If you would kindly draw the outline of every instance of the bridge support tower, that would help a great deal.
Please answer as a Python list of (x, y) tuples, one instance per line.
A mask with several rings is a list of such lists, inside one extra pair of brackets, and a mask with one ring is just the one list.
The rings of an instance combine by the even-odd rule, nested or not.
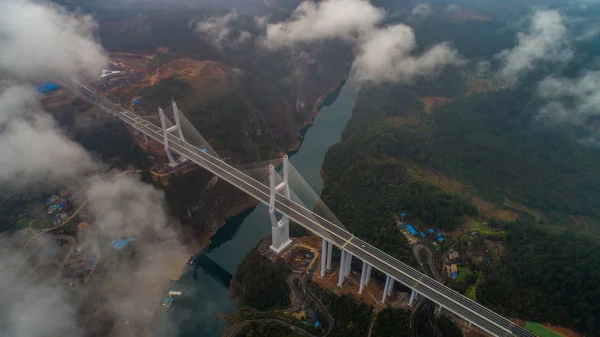
[(272, 228), (272, 244), (270, 247), (271, 250), (278, 254), (288, 246), (292, 242), (289, 238), (289, 218), (284, 214), (282, 214), (282, 218), (278, 221), (275, 212), (275, 203), (277, 194), (283, 190), (285, 199), (290, 199), (289, 178), (289, 161), (287, 155), (283, 157), (283, 182), (277, 185), (275, 180), (276, 176), (275, 167), (271, 164), (269, 168), (270, 196), (269, 207), (269, 212)]
[(182, 157), (182, 161), (181, 159), (180, 162), (176, 162), (170, 150), (168, 135), (176, 131), (177, 131), (177, 136), (183, 141), (185, 141), (180, 125), (179, 118), (179, 113), (175, 102), (173, 99), (172, 104), (174, 113), (175, 125), (167, 128), (166, 121), (166, 117), (162, 109), (158, 107), (158, 109), (163, 137), (164, 148), (168, 158), (171, 167), (175, 167), (179, 165), (187, 160), (187, 158)]

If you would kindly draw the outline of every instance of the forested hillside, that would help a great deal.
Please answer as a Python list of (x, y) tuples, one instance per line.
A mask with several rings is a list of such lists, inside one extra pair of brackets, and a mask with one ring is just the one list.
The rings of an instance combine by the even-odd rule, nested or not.
[(444, 172), (474, 186), (483, 195), (501, 202), (504, 197), (547, 211), (554, 212), (600, 216), (600, 178), (597, 174), (597, 169), (600, 165), (600, 152), (597, 148), (583, 145), (576, 140), (584, 136), (579, 129), (549, 126), (535, 119), (535, 103), (529, 93), (521, 90), (501, 90), (484, 94), (475, 95), (435, 108), (431, 114), (421, 118), (418, 124), (403, 125), (378, 135), (377, 140), (382, 143), (382, 152), (388, 156), (409, 158), (427, 167)]
[(597, 237), (588, 237), (560, 228), (524, 223), (507, 223), (506, 252), (501, 264), (485, 277), (478, 288), (477, 298), (492, 309), (507, 316), (542, 322), (548, 321), (557, 325), (566, 326), (593, 336), (600, 335), (600, 291), (597, 286), (600, 282), (600, 258), (598, 254), (600, 247)]
[(291, 271), (288, 265), (281, 261), (272, 262), (258, 251), (258, 248), (254, 248), (244, 259), (238, 268), (233, 282), (239, 299), (239, 306), (248, 306), (260, 310), (265, 310), (284, 307), (290, 305), (290, 300), (289, 296), (290, 290), (285, 278)]
[[(152, 73), (167, 72), (170, 65), (181, 60), (215, 61), (215, 73), (224, 78), (220, 81), (208, 81), (202, 87), (201, 80), (175, 77), (160, 81), (135, 93), (143, 98), (141, 106), (145, 111), (156, 111), (157, 106), (164, 106), (172, 97), (177, 100), (180, 108), (194, 125), (213, 145), (220, 154), (246, 162), (260, 161), (274, 158), (279, 151), (293, 149), (299, 142), (299, 132), (311, 119), (317, 108), (317, 101), (331, 91), (346, 77), (349, 67), (347, 60), (352, 51), (348, 44), (340, 41), (324, 44), (307, 46), (298, 50), (268, 50), (260, 44), (260, 36), (264, 35), (263, 28), (257, 25), (254, 16), (222, 10), (175, 6), (167, 8), (146, 8), (139, 10), (102, 10), (98, 16), (100, 23), (99, 38), (110, 52), (130, 52), (143, 55), (153, 55)], [(229, 14), (227, 27), (231, 33), (216, 40), (210, 35), (197, 31), (196, 24)], [(274, 9), (269, 17), (269, 23), (286, 18), (286, 13)], [(208, 99), (201, 99), (209, 91), (218, 92)], [(248, 34), (244, 41), (238, 41), (240, 31)]]

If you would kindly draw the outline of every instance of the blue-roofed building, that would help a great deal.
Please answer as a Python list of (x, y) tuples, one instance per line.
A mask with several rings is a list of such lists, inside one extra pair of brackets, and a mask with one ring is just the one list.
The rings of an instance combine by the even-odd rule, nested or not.
[(411, 235), (415, 236), (418, 235), (418, 231), (410, 224), (409, 223), (406, 227), (408, 231), (409, 231)]
[(209, 152), (208, 151), (206, 148), (202, 148), (201, 151), (205, 153)]
[(426, 237), (426, 234), (423, 232), (418, 233), (420, 234), (420, 236), (424, 237), (422, 238)]
[(135, 238), (131, 238), (127, 239), (118, 239), (111, 241), (110, 246), (118, 250), (121, 250), (127, 246), (129, 242), (135, 241)]
[(136, 100), (134, 100), (133, 103), (135, 105), (140, 105), (141, 103), (142, 102), (138, 99)]
[(456, 272), (454, 273), (452, 273), (451, 276), (454, 280), (455, 279), (460, 275)]
[(439, 242), (443, 242), (444, 241), (443, 237), (438, 237), (437, 240)]
[(48, 82), (39, 86), (38, 89), (37, 89), (39, 93), (48, 93), (56, 90), (60, 88), (61, 87), (57, 84), (52, 82)]
[(434, 229), (433, 228), (429, 228), (428, 231), (430, 233), (434, 233)]

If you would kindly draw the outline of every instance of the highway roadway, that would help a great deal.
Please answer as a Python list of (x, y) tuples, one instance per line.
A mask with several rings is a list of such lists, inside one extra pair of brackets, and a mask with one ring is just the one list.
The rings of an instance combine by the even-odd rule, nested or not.
[[(279, 193), (276, 196), (275, 207), (278, 212), (286, 214), (289, 218), (319, 236), (346, 250), (353, 255), (392, 277), (396, 280), (416, 290), (423, 296), (435, 302), (494, 336), (506, 336), (535, 337), (536, 335), (518, 326), (509, 320), (460, 294), (356, 237), (346, 230), (323, 218)], [(220, 159), (206, 153), (169, 133), (168, 140), (172, 151), (189, 159), (265, 204), (269, 203), (269, 187), (239, 171)], [(83, 98), (158, 142), (163, 144), (163, 136), (161, 128), (121, 107), (99, 94), (81, 84), (71, 84), (63, 83), (64, 86), (82, 94)]]
[[(413, 252), (418, 262), (425, 273), (428, 274), (440, 283), (442, 280), (434, 264), (433, 253), (431, 249), (427, 245), (419, 243), (413, 246)], [(412, 313), (411, 320), (411, 325), (413, 336), (418, 336), (417, 328), (414, 324), (416, 317), (421, 310), (426, 309), (428, 314), (428, 319), (431, 326), (436, 337), (443, 337), (443, 336), (437, 324), (435, 317), (435, 304), (428, 300), (424, 300), (417, 305), (417, 309)], [(420, 252), (425, 252), (427, 255), (427, 268), (421, 259)]]

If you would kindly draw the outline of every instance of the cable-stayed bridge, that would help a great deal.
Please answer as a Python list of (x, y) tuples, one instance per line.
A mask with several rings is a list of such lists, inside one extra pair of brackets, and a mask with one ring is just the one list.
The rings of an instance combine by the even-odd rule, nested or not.
[[(359, 289), (360, 294), (370, 279), (372, 267), (387, 275), (382, 301), (383, 303), (392, 291), (394, 281), (399, 282), (412, 289), (409, 303), (413, 303), (416, 296), (423, 296), (436, 303), (441, 307), (463, 318), (467, 321), (494, 336), (515, 336), (532, 337), (537, 336), (502, 316), (460, 294), (355, 236), (336, 221), (330, 221), (308, 209), (295, 199), (289, 185), (289, 163), (286, 156), (283, 160), (283, 179), (279, 178), (273, 166), (269, 166), (268, 185), (237, 169), (220, 159), (212, 149), (199, 148), (186, 141), (181, 131), (179, 112), (173, 102), (175, 124), (168, 123), (163, 111), (159, 111), (161, 126), (156, 125), (119, 106), (82, 84), (63, 84), (91, 103), (124, 122), (149, 138), (163, 144), (172, 165), (179, 165), (173, 154), (179, 155), (179, 161), (190, 160), (263, 203), (268, 205), (272, 224), (272, 250), (279, 253), (291, 243), (289, 236), (289, 219), (293, 220), (305, 228), (323, 239), (321, 258), (321, 278), (331, 269), (333, 245), (342, 251), (339, 275), (338, 286), (342, 285), (346, 276), (350, 274), (351, 259), (358, 257), (363, 263)], [(277, 219), (276, 213), (281, 214), (281, 219)]]

